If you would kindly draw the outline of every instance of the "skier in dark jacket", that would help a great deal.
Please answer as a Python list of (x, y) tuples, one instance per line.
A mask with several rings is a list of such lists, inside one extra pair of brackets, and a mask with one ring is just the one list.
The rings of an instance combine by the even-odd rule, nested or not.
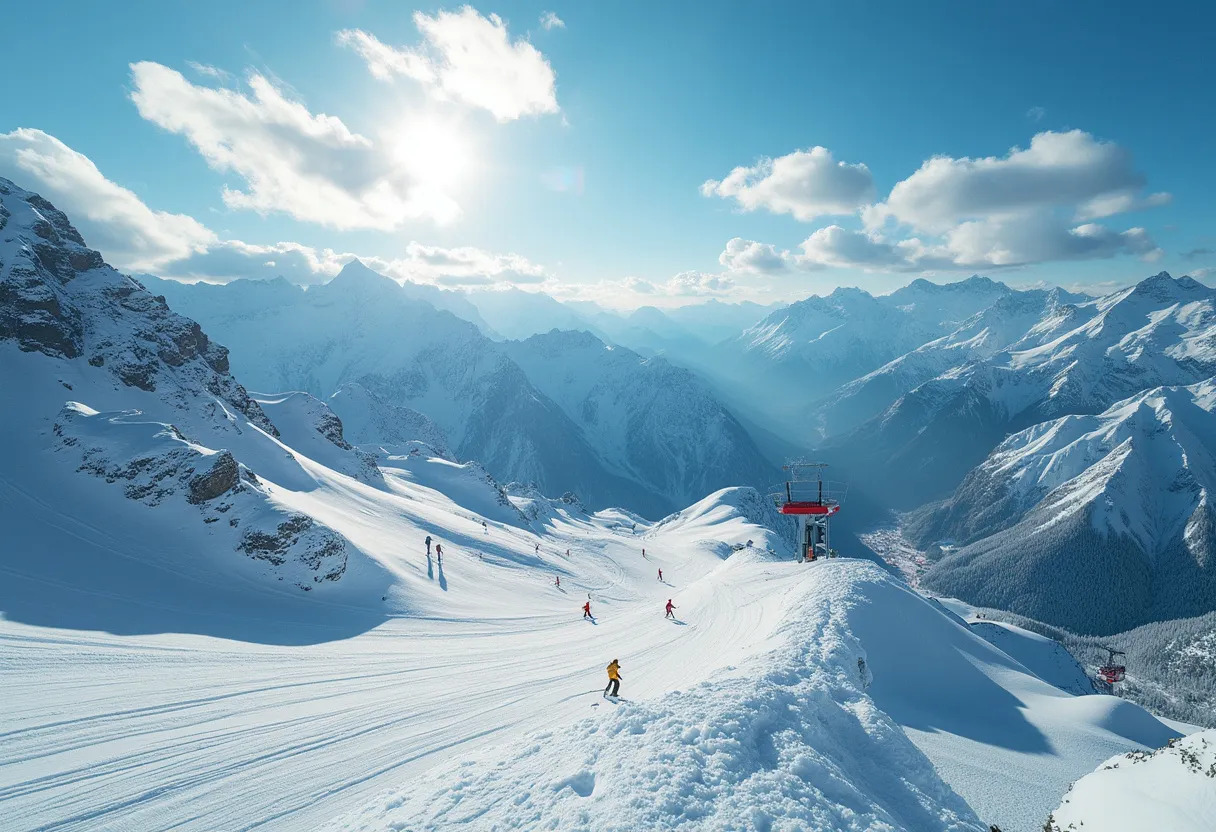
[(425, 542), (428, 558), (431, 554), (432, 539), (431, 536), (427, 535), (425, 539)]

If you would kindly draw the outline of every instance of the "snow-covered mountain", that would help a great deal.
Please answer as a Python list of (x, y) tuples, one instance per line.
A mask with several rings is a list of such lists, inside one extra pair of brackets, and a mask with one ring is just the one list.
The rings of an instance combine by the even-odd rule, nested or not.
[(747, 432), (695, 375), (660, 358), (645, 358), (625, 348), (607, 344), (589, 333), (555, 331), (504, 345), (508, 353), (538, 389), (555, 402), (579, 426), (602, 458), (609, 461), (625, 476), (650, 487), (676, 505), (686, 505), (702, 495), (729, 485), (747, 484), (761, 486), (775, 478), (776, 472), (765, 460)]
[(1006, 609), (1085, 633), (1114, 633), (1149, 621), (1189, 617), (1216, 610), (1216, 517), (1211, 506), (1216, 482), (1216, 379), (1194, 385), (1153, 389), (1120, 402), (1100, 414), (1062, 417), (1022, 431), (1004, 440), (944, 503), (913, 515), (906, 532), (924, 546), (945, 539), (955, 545), (922, 579), (924, 586), (983, 605)]
[(329, 406), (341, 418), (346, 437), (355, 444), (374, 452), (380, 449), (390, 450), (417, 441), (427, 444), (435, 453), (446, 458), (451, 457), (442, 429), (426, 416), (413, 409), (386, 401), (358, 383), (351, 382), (341, 386), (328, 399)]
[(511, 288), (503, 290), (476, 290), (468, 293), (468, 299), (493, 331), (486, 333), (492, 336), (496, 333), (504, 338), (519, 339), (556, 329), (571, 330), (594, 329), (594, 325), (585, 317), (569, 306), (544, 293)]
[[(354, 261), (330, 282), (313, 288), (277, 287), (272, 305), (255, 302), (266, 293), (239, 280), (222, 286), (157, 282), (173, 306), (200, 320), (230, 346), (234, 371), (248, 384), (266, 390), (303, 390), (324, 401), (354, 382), (372, 395), (354, 408), (340, 394), (334, 401), (338, 413), (348, 415), (358, 432), (405, 414), (410, 424), (428, 433), (428, 425), (412, 415), (385, 409), (380, 403), (419, 412), (442, 430), (446, 445), (460, 459), (477, 459), (503, 481), (535, 482), (544, 493), (576, 492), (593, 505), (622, 504), (655, 516), (664, 513), (668, 504), (654, 492), (609, 471), (577, 425), (529, 381), (522, 369), (472, 324), (409, 296), (397, 283)], [(357, 438), (386, 439), (394, 437), (382, 431)], [(412, 438), (435, 442), (434, 436), (420, 435)]]
[(939, 285), (921, 279), (890, 295), (876, 297), (858, 288), (840, 288), (825, 296), (813, 296), (775, 311), (734, 338), (720, 345), (700, 366), (720, 387), (737, 390), (738, 401), (749, 403), (749, 415), (765, 425), (791, 434), (802, 433), (804, 442), (815, 438), (807, 426), (809, 406), (830, 396), (838, 387), (861, 377), (928, 342), (950, 333), (962, 322), (1010, 293), (1010, 288), (985, 278), (973, 277), (958, 283)]
[[(1163, 272), (1125, 290), (1088, 302), (1054, 305), (1016, 341), (987, 358), (954, 366), (903, 394), (892, 405), (851, 432), (827, 441), (824, 454), (839, 460), (848, 459), (862, 479), (887, 478), (886, 498), (903, 505), (916, 505), (946, 494), (1009, 433), (1064, 414), (1101, 412), (1115, 402), (1151, 387), (1192, 384), (1216, 374), (1216, 291), (1186, 277), (1176, 279)], [(898, 477), (885, 476), (896, 469)]]
[[(42, 198), (0, 178), (0, 374), (5, 380), (6, 406), (0, 414), (0, 432), (6, 437), (0, 480), (8, 497), (0, 502), (7, 552), (21, 553), (24, 570), (60, 576), (73, 568), (107, 571), (105, 580), (125, 570), (73, 558), (76, 523), (104, 530), (116, 541), (129, 530), (176, 529), (176, 544), (153, 564), (125, 568), (243, 576), (255, 582), (282, 581), (305, 590), (319, 589), (344, 577), (353, 556), (345, 539), (306, 513), (288, 509), (275, 498), (279, 486), (305, 490), (315, 484), (309, 471), (282, 442), (280, 432), (259, 403), (229, 373), (228, 350), (210, 340), (197, 323), (173, 312), (136, 281), (113, 270), (84, 241), (67, 217)], [(315, 427), (328, 431), (329, 461), (375, 482), (376, 469), (343, 442), (337, 421), (323, 426), (301, 415), (286, 422), (299, 438)], [(124, 565), (141, 562), (129, 550)]]
[[(217, 286), (156, 282), (172, 305), (199, 319), (231, 347), (234, 370), (249, 384), (267, 390), (301, 390), (328, 401), (357, 445), (395, 445), (415, 438), (464, 460), (477, 459), (500, 480), (533, 483), (545, 494), (575, 493), (592, 507), (617, 505), (658, 517), (711, 489), (730, 484), (760, 484), (768, 477), (763, 457), (737, 422), (696, 378), (663, 362), (648, 362), (626, 350), (616, 352), (592, 337), (575, 334), (544, 336), (521, 344), (491, 341), (472, 324), (410, 297), (395, 283), (355, 261), (329, 283), (306, 290), (284, 284), (267, 287), (241, 285), (246, 281)], [(672, 393), (683, 393), (682, 409)]]
[(885, 411), (906, 393), (948, 371), (990, 358), (1000, 351), (1013, 348), (1029, 336), (1038, 323), (1055, 315), (1061, 306), (1086, 301), (1088, 297), (1054, 289), (1015, 291), (1000, 296), (989, 306), (968, 319), (954, 332), (929, 342), (838, 388), (827, 401), (814, 407), (813, 414), (821, 436), (830, 437), (849, 432), (869, 419)]

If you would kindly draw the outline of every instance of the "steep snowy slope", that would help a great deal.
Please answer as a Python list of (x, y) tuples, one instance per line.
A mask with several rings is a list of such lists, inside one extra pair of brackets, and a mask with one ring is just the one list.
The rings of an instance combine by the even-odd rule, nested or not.
[(416, 441), (425, 443), (441, 456), (449, 456), (446, 439), (438, 425), (416, 410), (387, 402), (360, 384), (353, 382), (341, 385), (328, 399), (331, 409), (341, 417), (347, 439), (371, 452), (377, 452), (381, 449), (391, 450)]
[(587, 332), (553, 332), (504, 345), (509, 355), (523, 369), (530, 381), (579, 425), (602, 459), (613, 461), (625, 477), (644, 484), (676, 505), (683, 505), (727, 485), (765, 485), (775, 478), (776, 471), (768, 465), (744, 428), (695, 375), (660, 358), (644, 358), (630, 350), (609, 345)]
[(669, 510), (669, 502), (643, 484), (632, 482), (608, 470), (578, 426), (527, 379), (522, 370), (475, 326), (410, 297), (395, 283), (354, 261), (331, 282), (306, 290), (296, 287), (272, 304), (256, 304), (241, 280), (222, 286), (161, 284), (173, 305), (200, 320), (231, 348), (234, 371), (248, 384), (265, 390), (301, 390), (325, 400), (354, 382), (372, 395), (356, 404), (339, 396), (332, 402), (338, 414), (351, 420), (359, 445), (397, 437), (406, 426), (390, 424), (396, 416), (407, 416), (409, 425), (427, 433), (410, 438), (436, 442), (427, 424), (406, 412), (380, 406), (376, 402), (419, 412), (440, 428), (451, 451), (461, 459), (477, 459), (502, 480), (534, 481), (546, 493), (573, 491), (594, 505), (621, 504), (654, 516)]
[[(9, 616), (37, 621), (48, 612), (28, 603), (26, 582), (57, 581), (76, 570), (93, 577), (95, 592), (114, 580), (156, 581), (162, 572), (296, 586), (303, 590), (324, 589), (361, 566), (343, 538), (305, 514), (286, 509), (276, 500), (279, 487), (309, 489), (316, 481), (278, 439), (279, 433), (260, 406), (228, 372), (227, 350), (211, 342), (195, 322), (175, 314), (133, 280), (114, 271), (84, 241), (62, 213), (36, 195), (0, 179), (0, 361), (6, 404), (0, 414), (0, 432), (7, 442), (0, 460), (0, 524), (5, 528), (4, 566), (11, 573), (2, 591)], [(133, 540), (121, 563), (107, 565), (99, 552), (121, 541)], [(174, 542), (140, 540), (140, 530), (175, 528)], [(91, 548), (72, 545), (82, 526), (99, 530)], [(335, 447), (334, 464), (359, 464), (352, 451)], [(88, 605), (81, 605), (79, 616), (88, 619)]]
[(357, 450), (345, 439), (343, 423), (325, 403), (305, 393), (294, 392), (282, 394), (251, 394), (279, 430), (279, 438), (294, 451), (333, 470), (346, 474), (373, 485), (381, 484), (383, 480), (373, 454)]
[(1059, 807), (1049, 817), (1042, 828), (1046, 832), (1065, 832), (1069, 830), (1100, 829), (1106, 832), (1140, 832), (1144, 830), (1168, 830), (1172, 832), (1206, 832), (1216, 827), (1216, 731), (1207, 731), (1183, 738), (1151, 753), (1134, 752), (1114, 757), (1074, 784)]
[(1216, 609), (1216, 529), (1210, 504), (1216, 480), (1216, 381), (1184, 387), (1157, 388), (1120, 402), (1097, 416), (1071, 416), (1037, 425), (1010, 437), (965, 479), (955, 494), (938, 507), (919, 514), (906, 532), (923, 545), (942, 539), (965, 545), (947, 554), (921, 579), (924, 586), (983, 605), (1007, 609), (1084, 633), (1115, 633), (1148, 621), (1194, 616)]
[(953, 368), (904, 394), (889, 408), (854, 431), (830, 441), (826, 454), (850, 459), (859, 475), (872, 479), (896, 466), (902, 475), (891, 479), (887, 497), (907, 506), (951, 492), (968, 469), (978, 464), (1006, 434), (1043, 420), (1073, 413), (1098, 413), (1119, 400), (1154, 386), (1192, 384), (1216, 374), (1216, 291), (1186, 277), (1175, 279), (1162, 272), (1127, 290), (1081, 304), (1066, 304), (1053, 310), (1016, 343), (986, 359)]

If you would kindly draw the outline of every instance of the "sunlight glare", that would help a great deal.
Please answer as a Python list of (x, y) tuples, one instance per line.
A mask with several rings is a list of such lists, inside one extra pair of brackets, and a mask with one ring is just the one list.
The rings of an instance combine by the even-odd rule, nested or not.
[(396, 160), (423, 185), (444, 190), (452, 189), (464, 181), (472, 167), (473, 155), (467, 133), (457, 124), (432, 117), (424, 117), (401, 125), (395, 133), (393, 148)]

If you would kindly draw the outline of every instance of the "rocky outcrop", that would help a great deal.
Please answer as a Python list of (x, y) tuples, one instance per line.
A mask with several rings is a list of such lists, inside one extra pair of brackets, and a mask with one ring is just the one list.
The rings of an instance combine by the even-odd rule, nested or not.
[(110, 268), (98, 252), (87, 247), (84, 240), (65, 215), (41, 196), (21, 189), (7, 179), (0, 181), (0, 340), (14, 340), (20, 349), (66, 360), (85, 356), (90, 366), (106, 369), (124, 385), (148, 392), (160, 392), (184, 406), (204, 393), (222, 400), (264, 430), (277, 436), (276, 427), (229, 373), (228, 350), (211, 342), (197, 323), (170, 310), (163, 297), (153, 296), (137, 281)]
[(190, 480), (188, 488), (189, 494), (187, 498), (190, 503), (197, 504), (212, 500), (238, 486), (240, 478), (240, 467), (229, 451), (222, 451), (215, 455), (215, 461), (207, 472), (197, 475)]
[[(292, 514), (272, 531), (249, 530), (244, 533), (238, 548), (254, 559), (267, 561), (275, 566), (283, 566), (293, 559), (315, 583), (339, 580), (345, 572), (347, 561), (345, 540), (329, 529), (322, 527), (305, 514)], [(296, 585), (306, 591), (311, 589), (308, 582), (296, 579)]]

